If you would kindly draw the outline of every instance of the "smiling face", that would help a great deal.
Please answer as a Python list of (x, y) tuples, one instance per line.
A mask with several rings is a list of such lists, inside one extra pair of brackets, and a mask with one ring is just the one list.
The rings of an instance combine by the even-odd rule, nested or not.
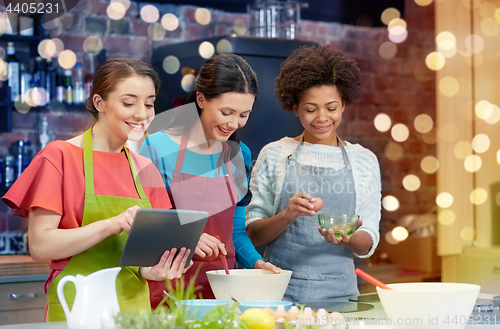
[(225, 141), (238, 129), (244, 126), (247, 122), (255, 100), (255, 96), (249, 93), (244, 94), (233, 92), (224, 93), (213, 99), (207, 99), (203, 94), (198, 92), (197, 99), (198, 104), (202, 109), (200, 119), (207, 141), (214, 140), (221, 141)]
[(313, 87), (304, 91), (298, 105), (294, 106), (294, 112), (299, 118), (301, 123), (304, 128), (304, 141), (317, 144), (333, 145), (337, 145), (336, 135), (336, 131), (341, 122), (343, 112), (345, 108), (336, 86), (324, 85), (317, 87)]
[(94, 95), (94, 103), (99, 112), (98, 122), (105, 125), (109, 140), (119, 143), (123, 141), (123, 145), (127, 140), (136, 141), (141, 139), (154, 116), (155, 87), (153, 81), (148, 77), (132, 75), (116, 85), (113, 91), (109, 93), (107, 99), (103, 100), (99, 95)]

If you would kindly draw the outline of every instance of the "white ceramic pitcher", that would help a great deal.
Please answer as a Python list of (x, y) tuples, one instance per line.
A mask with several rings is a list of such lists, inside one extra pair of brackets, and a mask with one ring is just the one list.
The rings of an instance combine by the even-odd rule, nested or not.
[[(70, 275), (63, 277), (60, 281), (57, 287), (57, 294), (66, 316), (68, 329), (102, 329), (102, 323), (103, 319), (109, 321), (116, 313), (120, 312), (117, 296), (116, 287), (116, 278), (122, 267), (115, 267), (97, 271), (87, 276), (77, 274), (76, 276)], [(67, 282), (72, 282), (75, 284), (76, 294), (72, 309), (70, 311), (62, 289)]]

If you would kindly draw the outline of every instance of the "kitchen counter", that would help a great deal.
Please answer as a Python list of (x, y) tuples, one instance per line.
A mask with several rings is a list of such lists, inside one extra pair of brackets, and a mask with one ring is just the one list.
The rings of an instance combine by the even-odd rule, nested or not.
[(35, 281), (45, 281), (45, 280), (50, 272), (49, 263), (51, 262), (34, 262), (29, 255), (4, 255), (0, 257), (0, 283), (26, 282)]

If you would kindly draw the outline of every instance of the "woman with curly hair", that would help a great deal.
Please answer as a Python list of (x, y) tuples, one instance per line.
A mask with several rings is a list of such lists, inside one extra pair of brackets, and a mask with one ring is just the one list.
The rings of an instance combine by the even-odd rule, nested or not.
[[(353, 257), (367, 258), (372, 255), (379, 241), (379, 226), (381, 207), (381, 180), (378, 160), (372, 152), (358, 144), (353, 144), (339, 138), (336, 132), (347, 106), (360, 97), (361, 75), (355, 61), (342, 52), (327, 46), (298, 48), (282, 65), (280, 74), (276, 79), (275, 95), (284, 110), (293, 111), (304, 127), (304, 133), (294, 138), (286, 137), (266, 145), (261, 151), (251, 174), (250, 187), (253, 196), (246, 212), (247, 232), (255, 245), (266, 244), (265, 259), (284, 269), (293, 271), (284, 299), (299, 302), (324, 300), (358, 293)], [(335, 214), (359, 214), (361, 219), (359, 229), (349, 237), (341, 230), (341, 238), (336, 238), (331, 230), (319, 228), (315, 206), (316, 198), (322, 198), (325, 203), (320, 213)]]

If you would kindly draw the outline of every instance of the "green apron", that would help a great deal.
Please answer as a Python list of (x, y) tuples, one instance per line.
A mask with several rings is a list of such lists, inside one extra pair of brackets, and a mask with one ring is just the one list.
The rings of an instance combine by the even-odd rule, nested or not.
[[(50, 285), (47, 293), (48, 305), (48, 311), (46, 321), (62, 321), (67, 320), (57, 295), (57, 285), (63, 276), (80, 274), (86, 276), (98, 270), (120, 266), (120, 260), (128, 235), (124, 230), (120, 235), (113, 234), (94, 246), (76, 255), (72, 256), (69, 262), (63, 270)], [(125, 152), (129, 162), (136, 189), (141, 199), (123, 197), (95, 195), (94, 190), (92, 134), (92, 127), (83, 134), (83, 148), (85, 183), (85, 200), (82, 226), (118, 215), (130, 207), (137, 205), (142, 208), (151, 208), (151, 204), (146, 196), (142, 187), (138, 181), (136, 169), (126, 147)], [(123, 267), (116, 279), (116, 287), (120, 310), (123, 312), (141, 309), (151, 310), (147, 280), (140, 277), (138, 267)], [(74, 285), (65, 285), (64, 292), (69, 308), (72, 308), (75, 296), (75, 290)]]

